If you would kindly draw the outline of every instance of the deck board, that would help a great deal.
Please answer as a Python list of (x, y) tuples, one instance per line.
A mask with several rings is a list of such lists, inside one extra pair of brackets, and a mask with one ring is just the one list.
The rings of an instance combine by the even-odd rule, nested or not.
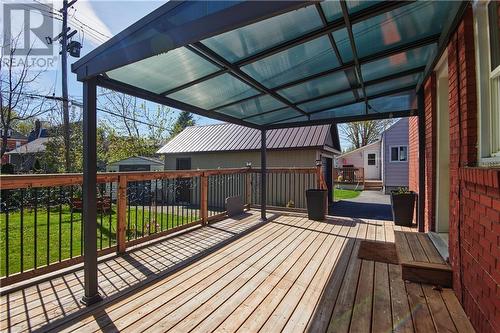
[[(394, 226), (392, 222), (341, 218), (330, 218), (324, 222), (310, 221), (302, 216), (284, 215), (264, 224), (259, 224), (256, 212), (242, 220), (226, 219), (213, 226), (204, 227), (144, 247), (128, 255), (117, 257), (99, 264), (101, 291), (113, 300), (108, 303), (84, 309), (79, 304), (83, 278), (80, 270), (3, 296), (1, 308), (9, 315), (0, 322), (3, 330), (9, 325), (12, 331), (44, 330), (82, 332), (116, 331), (229, 332), (305, 332), (431, 332), (435, 331), (474, 332), (470, 324), (451, 289), (438, 290), (428, 285), (404, 282), (401, 278), (401, 266), (361, 259), (356, 256), (362, 239), (391, 242), (404, 236), (407, 241), (402, 246), (402, 253), (407, 256), (433, 262), (440, 260), (436, 251), (413, 229)], [(183, 268), (160, 275), (179, 262), (187, 262)], [(234, 236), (255, 224), (260, 226), (256, 229), (239, 237)], [(216, 247), (227, 239), (233, 240)]]

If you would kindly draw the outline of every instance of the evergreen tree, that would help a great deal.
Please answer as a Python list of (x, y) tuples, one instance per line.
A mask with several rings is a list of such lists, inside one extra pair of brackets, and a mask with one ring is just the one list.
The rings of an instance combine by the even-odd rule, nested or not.
[(174, 124), (171, 134), (171, 138), (175, 136), (184, 130), (186, 127), (195, 125), (195, 121), (191, 113), (190, 113), (186, 111), (182, 111)]

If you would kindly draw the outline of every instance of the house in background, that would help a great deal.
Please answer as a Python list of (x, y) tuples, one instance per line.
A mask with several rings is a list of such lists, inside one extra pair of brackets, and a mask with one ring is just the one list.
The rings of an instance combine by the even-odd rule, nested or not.
[(338, 156), (336, 160), (337, 167), (342, 168), (350, 167), (363, 169), (364, 180), (370, 181), (365, 183), (365, 189), (383, 189), (384, 193), (389, 193), (394, 189), (408, 186), (408, 118), (402, 118), (395, 123), (381, 134), (381, 138), (375, 142)]
[[(6, 154), (9, 158), (10, 163), (14, 165), (15, 172), (27, 172), (33, 169), (35, 165), (36, 160), (45, 153), (46, 145), (53, 137), (39, 137), (15, 149), (10, 151)], [(41, 166), (43, 170), (45, 166)]]
[[(28, 138), (24, 135), (12, 129), (8, 129), (7, 134), (7, 148), (6, 152), (9, 152), (27, 143), (28, 142)], [(10, 155), (4, 154), (4, 155), (1, 160), (1, 164), (12, 163), (10, 160)], [(0, 140), (3, 136), (3, 129), (0, 129)]]
[[(260, 131), (255, 129), (227, 123), (211, 125), (188, 127), (163, 146), (157, 153), (164, 156), (165, 170), (211, 169), (224, 168), (240, 168), (248, 166), (259, 167), (260, 163)], [(327, 187), (333, 188), (332, 178), (333, 158), (340, 153), (340, 143), (336, 125), (319, 125), (313, 126), (267, 130), (267, 167), (315, 167), (318, 160), (322, 162)], [(332, 191), (328, 192), (332, 201)]]
[(106, 166), (106, 172), (116, 172), (139, 171), (162, 171), (164, 167), (164, 163), (160, 160), (155, 158), (142, 156), (136, 156), (127, 158), (111, 163)]

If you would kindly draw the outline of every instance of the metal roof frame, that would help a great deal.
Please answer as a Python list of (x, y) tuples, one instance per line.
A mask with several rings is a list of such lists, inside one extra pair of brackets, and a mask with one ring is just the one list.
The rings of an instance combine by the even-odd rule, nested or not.
[[(354, 13), (349, 13), (345, 0), (341, 0), (342, 17), (328, 23), (319, 1), (300, 1), (242, 2), (174, 29), (165, 27), (169, 34), (179, 34), (176, 39), (160, 45), (153, 50), (149, 47), (141, 48), (142, 42), (135, 44), (133, 50), (125, 55), (112, 48), (120, 45), (136, 32), (158, 19), (183, 5), (187, 1), (172, 1), (162, 6), (108, 41), (72, 65), (72, 69), (81, 81), (97, 76), (97, 85), (207, 117), (260, 129), (290, 126), (290, 123), (272, 123), (265, 125), (260, 125), (247, 121), (252, 118), (290, 108), (301, 114), (290, 119), (306, 116), (342, 106), (338, 105), (306, 113), (298, 104), (314, 101), (352, 90), (355, 100), (344, 105), (365, 101), (365, 115), (348, 117), (353, 120), (360, 120), (369, 115), (369, 98), (375, 98), (367, 95), (365, 87), (388, 80), (419, 72), (423, 73), (421, 80), (416, 87), (420, 88), (421, 83), (428, 75), (436, 59), (429, 59), (425, 68), (419, 67), (385, 76), (375, 80), (364, 82), (361, 71), (361, 65), (399, 53), (436, 43), (441, 54), (449, 33), (461, 17), (468, 2), (463, 2), (458, 14), (447, 22), (446, 27), (441, 33), (425, 37), (413, 42), (409, 42), (363, 57), (358, 56), (351, 25), (356, 23), (415, 2), (416, 1), (387, 1), (374, 4)], [(228, 61), (199, 41), (203, 39), (278, 15), (305, 7), (314, 5), (322, 22), (322, 26), (310, 32), (261, 51), (233, 63)], [(157, 94), (108, 78), (105, 72), (181, 46), (186, 48), (219, 67), (217, 71)], [(242, 71), (239, 67), (252, 63), (324, 35), (328, 35), (331, 47), (339, 62), (339, 66), (270, 88)], [(167, 97), (168, 95), (226, 73), (229, 73), (261, 93), (209, 109), (205, 109)], [(339, 71), (344, 71), (350, 87), (344, 89), (298, 101), (292, 102), (277, 92)], [(270, 96), (287, 106), (240, 118), (216, 112), (224, 107), (238, 104), (263, 95)], [(346, 28), (354, 60), (347, 63), (343, 61), (331, 32)], [(348, 118), (331, 118), (329, 122), (341, 122)], [(363, 96), (358, 96), (358, 88), (363, 92)], [(413, 114), (415, 110), (408, 110), (407, 114)], [(384, 117), (391, 117), (389, 113), (384, 113)], [(396, 114), (403, 116), (402, 112)]]

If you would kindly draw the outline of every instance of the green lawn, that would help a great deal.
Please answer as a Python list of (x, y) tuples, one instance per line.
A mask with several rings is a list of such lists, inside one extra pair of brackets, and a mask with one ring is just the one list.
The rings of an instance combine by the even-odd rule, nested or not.
[[(34, 210), (24, 209), (22, 222), (20, 211), (8, 213), (8, 231), (6, 235), (6, 213), (0, 214), (0, 276), (6, 276), (6, 237), (8, 233), (8, 251), (9, 275), (21, 271), (21, 245), (23, 249), (23, 270), (33, 268), (35, 263), (35, 237), (36, 239), (36, 263), (37, 267), (80, 255), (82, 250), (81, 212), (72, 212), (68, 205), (63, 205), (61, 211), (58, 207), (51, 207), (48, 222), (47, 209), (37, 209), (35, 229), (35, 214)], [(127, 212), (127, 237), (131, 239), (139, 238), (150, 233), (175, 227), (193, 221), (197, 219), (197, 211), (193, 210), (192, 214), (185, 211), (183, 218), (181, 209), (167, 212), (165, 206), (163, 214), (158, 206), (158, 212), (154, 214), (154, 207), (151, 207), (151, 214), (149, 207), (131, 207)], [(98, 248), (106, 248), (116, 244), (116, 208), (114, 204), (110, 213), (98, 213), (97, 224), (98, 224), (97, 239)], [(22, 239), (21, 238), (21, 222), (23, 226)]]
[(335, 188), (334, 191), (334, 201), (338, 201), (344, 199), (351, 199), (356, 197), (359, 196), (362, 191), (358, 190), (351, 190), (339, 189)]

